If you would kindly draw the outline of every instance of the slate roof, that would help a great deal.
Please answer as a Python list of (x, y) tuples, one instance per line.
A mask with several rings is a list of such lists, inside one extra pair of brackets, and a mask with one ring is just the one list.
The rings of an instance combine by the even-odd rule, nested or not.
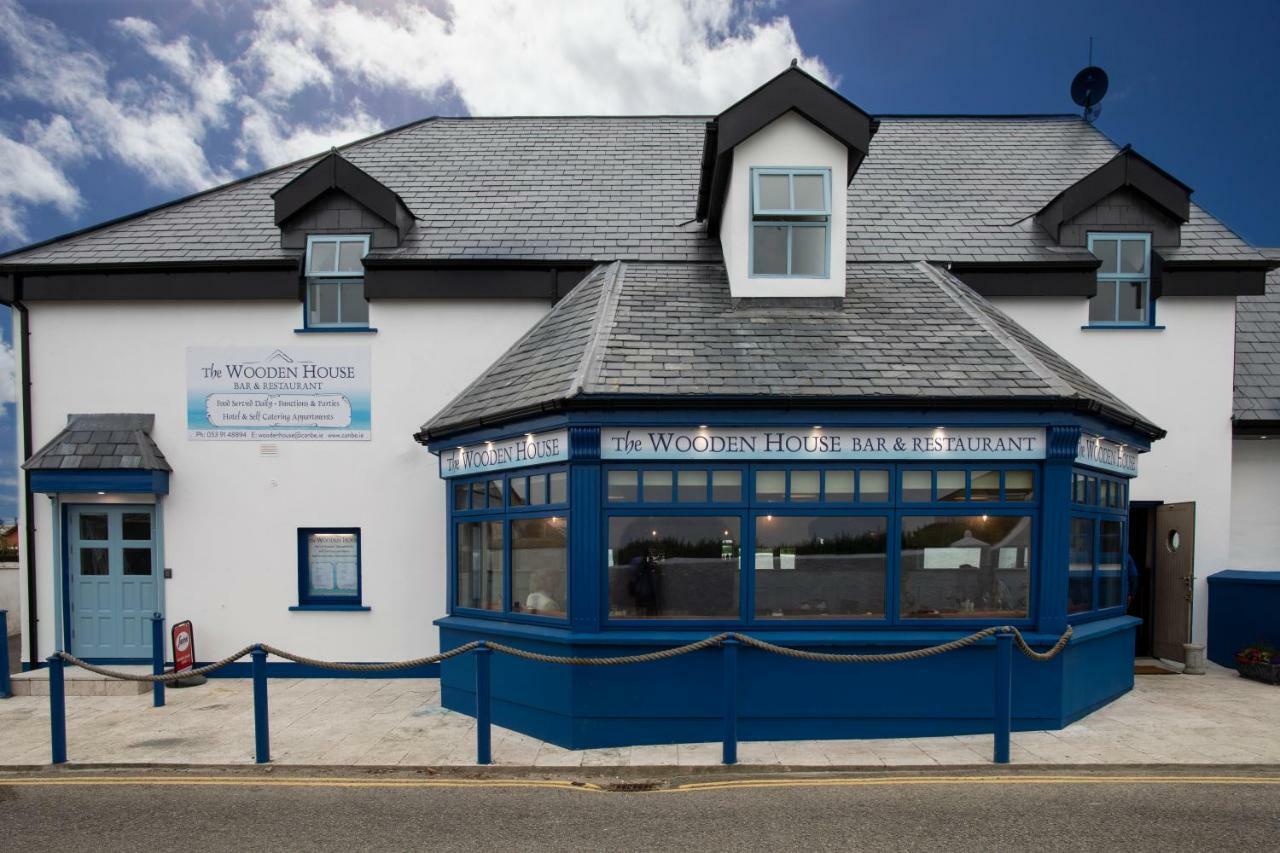
[[(1262, 296), (1238, 296), (1236, 306), (1236, 328), (1234, 418), (1237, 422), (1280, 421), (1280, 270), (1274, 270), (1267, 275), (1266, 293)], [(1263, 249), (1263, 253), (1280, 261), (1280, 249)]]
[[(398, 248), (374, 251), (370, 256), (411, 259), (719, 261), (718, 241), (707, 238), (704, 226), (694, 222), (706, 116), (662, 117), (433, 118), (342, 147), (343, 156), (397, 193), (419, 221)], [(1031, 217), (1065, 188), (1111, 159), (1121, 149), (1077, 116), (884, 118), (848, 193), (850, 262), (919, 260), (984, 262), (1092, 259), (1086, 251), (1058, 248)], [(147, 213), (0, 257), (0, 265), (239, 261), (297, 257), (281, 247), (270, 195), (318, 160), (317, 156), (176, 202)], [(1161, 252), (1167, 260), (1261, 258), (1254, 249), (1194, 203), (1179, 249)]]
[(907, 401), (1077, 403), (1156, 436), (1163, 433), (946, 271), (925, 262), (849, 264), (844, 299), (786, 304), (776, 300), (733, 300), (721, 265), (618, 262), (597, 269), (475, 382), (422, 428), (426, 437), (548, 409), (568, 399), (579, 403), (651, 397), (830, 400), (874, 404)]
[(70, 414), (65, 428), (21, 466), (27, 470), (70, 470), (75, 469), (172, 471), (171, 467), (150, 435), (154, 425), (154, 414)]

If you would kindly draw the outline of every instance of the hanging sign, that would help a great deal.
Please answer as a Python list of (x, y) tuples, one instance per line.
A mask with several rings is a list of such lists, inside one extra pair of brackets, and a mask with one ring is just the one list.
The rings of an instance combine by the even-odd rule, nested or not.
[(193, 627), (192, 621), (188, 620), (174, 625), (171, 630), (171, 639), (175, 673), (182, 673), (192, 669), (195, 661)]
[(1138, 472), (1138, 451), (1131, 447), (1094, 435), (1082, 433), (1079, 439), (1075, 464), (1092, 467), (1136, 478)]
[(784, 460), (799, 459), (829, 461), (886, 460), (968, 460), (981, 459), (1032, 460), (1045, 458), (1045, 430), (1041, 428), (747, 428), (619, 428), (602, 430), (601, 457), (606, 460), (622, 461), (667, 460)]
[(568, 459), (568, 430), (561, 429), (545, 433), (531, 434), (504, 440), (460, 447), (440, 452), (440, 476), (447, 478), (533, 465), (564, 461)]
[(188, 439), (202, 440), (287, 441), (314, 440), (361, 441), (370, 439), (370, 356), (369, 347), (190, 347), (187, 351), (187, 409)]

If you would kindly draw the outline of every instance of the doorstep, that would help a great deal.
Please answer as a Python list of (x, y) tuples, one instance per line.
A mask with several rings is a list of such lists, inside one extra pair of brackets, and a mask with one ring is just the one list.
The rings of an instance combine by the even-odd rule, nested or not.
[[(69, 696), (134, 696), (148, 692), (152, 686), (148, 683), (111, 679), (67, 664), (64, 668), (65, 694)], [(49, 696), (49, 671), (46, 666), (39, 669), (12, 674), (12, 692), (14, 696)], [(110, 667), (117, 671), (140, 674), (151, 674), (151, 667), (146, 665), (121, 665)]]

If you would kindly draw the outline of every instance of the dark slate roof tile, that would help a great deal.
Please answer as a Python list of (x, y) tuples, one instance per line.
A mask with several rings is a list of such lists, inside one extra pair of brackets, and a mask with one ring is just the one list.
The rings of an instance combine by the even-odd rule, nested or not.
[[(1236, 332), (1234, 418), (1239, 422), (1280, 420), (1280, 269), (1268, 273), (1265, 295), (1238, 297), (1236, 305)], [(1262, 250), (1269, 256), (1280, 260), (1280, 249)]]
[(170, 465), (150, 435), (154, 422), (154, 414), (73, 414), (68, 416), (67, 426), (22, 465), (25, 470), (81, 469), (134, 470), (171, 471)]

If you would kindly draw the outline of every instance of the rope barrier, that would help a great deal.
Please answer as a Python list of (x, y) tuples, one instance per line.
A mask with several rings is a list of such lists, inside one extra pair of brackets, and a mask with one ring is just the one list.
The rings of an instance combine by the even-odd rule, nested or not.
[(404, 661), (380, 663), (350, 663), (326, 661), (302, 656), (262, 643), (261, 648), (270, 654), (296, 663), (340, 671), (353, 672), (379, 672), (406, 669), (437, 663), (468, 652), (484, 645), (479, 641), (473, 641), (443, 653)]
[(567, 657), (541, 654), (493, 642), (485, 642), (486, 646), (494, 651), (529, 660), (547, 663), (578, 665), (616, 665), (651, 662), (672, 658), (714, 646), (719, 646), (724, 640), (737, 636), (727, 633), (709, 637), (691, 644), (644, 654), (618, 657)]
[(211, 664), (196, 669), (160, 674), (137, 674), (103, 668), (86, 662), (64, 651), (57, 653), (65, 662), (105, 677), (128, 681), (153, 683), (158, 682), (166, 683), (207, 674), (222, 668), (244, 657), (252, 652), (256, 646), (250, 644), (231, 655)]

